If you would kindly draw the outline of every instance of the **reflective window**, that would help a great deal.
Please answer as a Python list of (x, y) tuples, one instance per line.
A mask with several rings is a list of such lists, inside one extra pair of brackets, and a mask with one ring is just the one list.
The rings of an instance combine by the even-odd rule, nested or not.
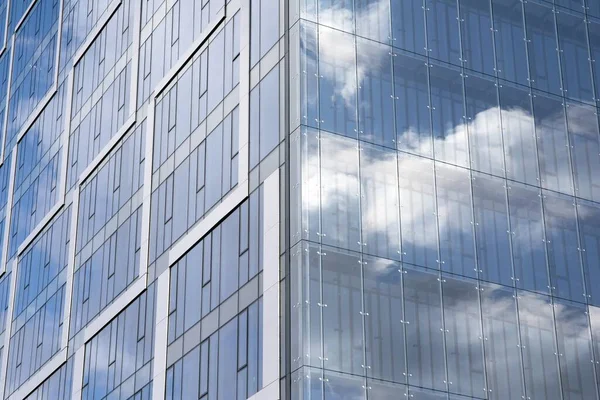
[(566, 193), (572, 193), (572, 179), (569, 156), (569, 147), (565, 124), (564, 107), (559, 99), (535, 95), (533, 99), (533, 103), (535, 119), (535, 129), (537, 141), (539, 159), (541, 180), (541, 186), (549, 189)]
[(407, 268), (403, 278), (404, 285), (406, 329), (407, 355), (409, 384), (419, 386), (446, 390), (446, 376), (444, 354), (444, 332), (442, 316), (441, 291), (439, 274), (421, 270)]
[(554, 11), (551, 7), (530, 1), (524, 4), (527, 32), (527, 42), (530, 73), (530, 78), (529, 82), (534, 88), (560, 95), (562, 90), (559, 63), (558, 46), (556, 34)]
[(156, 286), (152, 283), (146, 291), (137, 298), (121, 312), (91, 340), (85, 344), (85, 353), (82, 385), (81, 390), (83, 399), (117, 398), (122, 399), (128, 399), (138, 392), (145, 392), (147, 398), (152, 379), (152, 365), (154, 341), (155, 311), (155, 300)]
[(460, 0), (460, 9), (462, 56), (464, 65), (468, 68), (491, 75), (494, 75), (494, 67), (493, 36), (490, 1), (468, 0)]
[(430, 70), (429, 82), (431, 89), (431, 110), (434, 141), (434, 157), (439, 160), (466, 167), (469, 163), (469, 145), (468, 134), (465, 124), (465, 108), (463, 86), (463, 76), (458, 69), (450, 69), (432, 64)]
[(496, 58), (496, 71), (499, 77), (510, 80), (514, 82), (526, 85), (529, 81), (529, 76), (526, 63), (522, 61), (527, 59), (526, 38), (523, 15), (523, 6), (521, 0), (492, 0), (493, 19), (494, 29), (494, 39)]
[(448, 378), (448, 391), (473, 396), (484, 394), (485, 380), (485, 373), (483, 363), (483, 344), (481, 326), (481, 315), (479, 303), (479, 287), (476, 281), (472, 280), (460, 279), (450, 275), (443, 274), (441, 282), (443, 297), (444, 323)]
[(522, 354), (524, 366), (525, 386), (527, 395), (532, 398), (561, 399), (560, 382), (554, 330), (553, 313), (553, 307), (549, 297), (522, 291), (518, 293), (518, 303)]
[(468, 276), (477, 277), (475, 254), (475, 246), (473, 226), (473, 211), (471, 198), (470, 177), (468, 170), (440, 163), (436, 163), (437, 214), (440, 243), (440, 262), (442, 270)]
[(400, 217), (398, 181), (398, 171), (396, 151), (373, 146), (365, 143), (360, 150), (360, 157), (361, 173), (360, 177), (362, 238), (365, 252), (370, 254), (377, 255), (391, 259), (400, 259)]
[(519, 331), (516, 296), (514, 290), (493, 284), (480, 283), (481, 310), (483, 319), (483, 329), (487, 378), (487, 391), (490, 399), (496, 399), (519, 398), (524, 392), (522, 377), (521, 357), (519, 343)]
[(544, 234), (544, 223), (542, 213), (542, 202), (540, 190), (529, 186), (511, 183), (508, 189), (508, 196), (511, 230), (510, 235), (512, 247), (512, 257), (514, 268), (514, 280), (517, 287), (545, 293), (550, 293), (550, 287), (546, 257)]
[(506, 188), (503, 180), (475, 172), (473, 176), (473, 195), (475, 222), (475, 229), (477, 241), (477, 252), (478, 266), (481, 278), (485, 280), (510, 286), (513, 278), (510, 253), (510, 245)]
[(563, 92), (570, 98), (585, 102), (592, 103), (594, 99), (593, 87), (591, 78), (586, 28), (586, 24), (582, 15), (574, 15), (564, 12), (558, 12), (556, 16), (561, 63)]
[(580, 301), (584, 300), (584, 292), (582, 271), (581, 267), (576, 215), (573, 199), (545, 192), (543, 198), (545, 220), (546, 246), (548, 254), (548, 263), (553, 294), (563, 298)]
[(390, 57), (390, 47), (363, 39), (357, 39), (357, 64), (364, 72), (364, 76), (359, 77), (358, 98), (359, 124), (359, 138), (368, 142), (380, 144), (389, 147), (395, 148), (394, 121), (394, 86), (392, 82), (392, 57)]
[(429, 55), (436, 59), (455, 64), (459, 63), (461, 58), (459, 25), (457, 0), (425, 0), (425, 4), (427, 24), (427, 38)]
[(402, 261), (417, 265), (423, 265), (437, 268), (438, 252), (438, 244), (436, 228), (436, 195), (434, 183), (433, 161), (403, 153), (399, 153), (398, 164), (400, 191), (400, 208), (402, 251)]

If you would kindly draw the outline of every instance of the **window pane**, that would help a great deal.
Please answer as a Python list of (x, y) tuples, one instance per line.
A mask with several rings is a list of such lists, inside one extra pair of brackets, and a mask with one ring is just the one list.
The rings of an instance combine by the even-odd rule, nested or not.
[(364, 374), (364, 352), (361, 279), (361, 267), (359, 255), (344, 251), (323, 247), (322, 256), (323, 329), (324, 369), (355, 374)]
[(590, 362), (592, 359), (590, 329), (587, 310), (585, 305), (560, 300), (556, 302), (554, 307), (556, 322), (560, 369), (561, 375), (561, 383), (564, 399), (591, 399), (596, 397), (596, 390), (594, 382), (594, 365)]
[(425, 0), (426, 7), (427, 29), (427, 36), (429, 52), (430, 56), (436, 59), (455, 64), (459, 64), (461, 59), (457, 3), (456, 0)]
[(362, 240), (364, 244), (363, 251), (367, 253), (393, 259), (400, 259), (400, 241), (398, 177), (396, 150), (377, 147), (363, 143), (361, 148), (360, 156)]
[(428, 69), (424, 60), (407, 57), (398, 54), (394, 59), (394, 81), (396, 124), (397, 145), (399, 149), (426, 156), (432, 156), (433, 152), (430, 122), (429, 90), (427, 80)]
[(553, 308), (549, 297), (521, 291), (518, 296), (522, 357), (523, 355), (526, 392), (528, 397), (552, 400), (561, 399), (560, 386), (554, 335)]
[(471, 0), (460, 0), (460, 10), (462, 37), (463, 60), (466, 67), (481, 72), (491, 75), (494, 75), (494, 59), (492, 39), (491, 9), (489, 1)]
[(535, 88), (556, 94), (561, 94), (560, 71), (558, 62), (557, 43), (555, 32), (555, 25), (553, 8), (531, 2), (524, 3), (526, 17), (527, 37), (530, 72), (530, 83)]
[(476, 280), (457, 279), (450, 275), (442, 274), (442, 285), (445, 335), (449, 390), (453, 392), (471, 396), (483, 395), (485, 386), (483, 348), (481, 326), (481, 316), (479, 302), (479, 288)]
[(434, 153), (436, 159), (458, 165), (467, 167), (469, 162), (468, 140), (464, 120), (465, 111), (464, 107), (463, 76), (458, 69), (450, 69), (433, 64), (430, 69), (431, 105), (432, 122), (434, 139)]
[(390, 0), (357, 0), (355, 5), (356, 21), (356, 34), (362, 37), (368, 38), (383, 43), (388, 43), (391, 37), (390, 30)]
[(323, 230), (321, 238), (323, 243), (347, 249), (358, 249), (360, 242), (360, 210), (359, 201), (358, 150), (356, 141), (333, 134), (322, 132), (320, 140), (321, 164), (321, 200), (322, 224)]
[(510, 255), (508, 216), (508, 210), (506, 200), (506, 188), (504, 180), (475, 172), (473, 176), (473, 197), (475, 213), (475, 227), (477, 242), (477, 250), (478, 266), (481, 276), (484, 280), (511, 286), (513, 276)]
[(542, 212), (541, 194), (539, 189), (512, 182), (508, 189), (513, 259), (515, 274), (515, 283), (517, 287), (529, 290), (547, 293), (549, 292), (549, 283), (544, 242), (544, 230)]
[(357, 38), (357, 62), (361, 72), (359, 76), (358, 102), (359, 106), (359, 139), (389, 147), (395, 147), (394, 120), (394, 110), (392, 76), (391, 48), (388, 46)]
[(356, 77), (356, 64), (354, 36), (321, 26), (319, 26), (319, 69), (320, 127), (328, 131), (356, 138), (356, 92), (357, 88)]
[(393, 46), (416, 53), (426, 54), (425, 31), (425, 16), (423, 4), (423, 0), (414, 0), (396, 1), (390, 0), (391, 10), (392, 31), (393, 39)]
[(556, 98), (544, 97), (538, 94), (534, 98), (533, 102), (536, 128), (536, 135), (538, 143), (538, 152), (540, 168), (541, 182), (542, 187), (565, 193), (572, 193), (572, 181), (567, 138), (565, 125), (564, 108), (561, 101)]
[(406, 382), (406, 378), (403, 305), (402, 274), (400, 263), (373, 257), (364, 257), (364, 292), (365, 310), (368, 314), (365, 318), (366, 348), (368, 371), (369, 377), (396, 382)]
[(517, 306), (515, 292), (511, 289), (487, 283), (480, 283), (480, 291), (482, 312), (487, 376), (487, 387), (490, 400), (518, 399), (524, 394), (523, 389), (521, 363), (521, 356), (519, 346), (519, 327), (517, 319)]
[(403, 276), (404, 282), (406, 329), (407, 353), (409, 384), (417, 386), (431, 387), (442, 390), (446, 389), (446, 380), (443, 337), (443, 329), (439, 274), (407, 267)]
[(536, 141), (533, 116), (531, 108), (531, 97), (528, 90), (519, 89), (503, 83), (499, 87), (501, 114), (502, 134), (504, 142), (504, 153), (506, 165), (506, 174), (507, 178), (534, 185), (539, 185), (538, 168), (536, 153)]
[(577, 204), (578, 219), (583, 261), (585, 277), (587, 302), (594, 305), (600, 305), (600, 288), (598, 284), (600, 281), (600, 205), (589, 202), (585, 202), (580, 200)]
[(596, 201), (600, 201), (600, 174), (596, 173), (600, 170), (600, 150), (599, 135), (597, 113), (595, 108), (575, 103), (568, 103), (566, 109), (567, 123), (571, 147), (571, 154), (574, 177), (575, 194), (580, 197)]
[(427, 159), (406, 154), (399, 152), (398, 168), (399, 172), (401, 227), (402, 249), (402, 260), (412, 264), (437, 268), (438, 250), (435, 208), (435, 195), (433, 162)]
[(527, 58), (526, 47), (525, 34), (523, 22), (523, 9), (521, 0), (492, 0), (492, 4), (494, 24), (494, 35), (498, 77), (522, 84), (528, 85), (528, 78), (527, 63), (523, 62)]
[(556, 13), (561, 61), (563, 91), (567, 97), (585, 102), (592, 103), (594, 99), (590, 68), (586, 27), (583, 15), (574, 15), (563, 12)]
[(546, 242), (550, 275), (553, 295), (581, 302), (584, 298), (584, 292), (579, 254), (579, 247), (574, 199), (546, 192), (543, 197), (545, 220)]
[(436, 162), (437, 207), (440, 241), (440, 261), (442, 270), (467, 276), (477, 277), (475, 257), (475, 244), (473, 226), (473, 212), (471, 198), (470, 175), (468, 170)]
[(469, 132), (469, 141), (471, 156), (471, 165), (473, 169), (499, 176), (504, 176), (504, 167), (502, 137), (502, 131), (500, 127), (500, 114), (498, 105), (496, 85), (494, 81), (469, 76), (465, 81), (468, 126)]

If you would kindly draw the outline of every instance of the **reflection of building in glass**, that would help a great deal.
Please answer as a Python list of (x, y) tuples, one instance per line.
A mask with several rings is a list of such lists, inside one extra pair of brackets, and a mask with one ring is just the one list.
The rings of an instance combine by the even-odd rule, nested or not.
[(300, 1), (290, 13), (290, 335), (291, 391), (293, 399), (599, 399), (600, 377), (600, 145), (597, 104), (600, 95), (600, 2), (588, 0), (426, 0), (316, 1)]
[(0, 392), (5, 399), (310, 400), (482, 399), (573, 400), (600, 399), (600, 102), (600, 1), (589, 0), (0, 0)]

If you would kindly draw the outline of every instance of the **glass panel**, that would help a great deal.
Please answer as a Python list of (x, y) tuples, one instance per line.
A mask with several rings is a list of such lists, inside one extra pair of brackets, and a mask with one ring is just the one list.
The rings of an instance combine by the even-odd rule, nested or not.
[(402, 273), (400, 263), (367, 256), (364, 260), (364, 291), (365, 311), (369, 314), (365, 317), (366, 351), (368, 370), (368, 376), (373, 378), (396, 382), (406, 382), (405, 343), (403, 306)]
[(318, 20), (319, 24), (326, 25), (342, 31), (350, 32), (354, 32), (354, 0), (317, 0), (316, 2), (318, 6)]
[(561, 383), (564, 399), (582, 400), (596, 398), (596, 390), (594, 380), (594, 367), (592, 361), (590, 326), (585, 305), (564, 301), (555, 301), (554, 310), (556, 323), (560, 370), (561, 374)]
[(531, 98), (528, 90), (519, 89), (505, 84), (500, 84), (499, 89), (501, 112), (502, 133), (504, 145), (504, 153), (506, 165), (506, 175), (508, 179), (512, 179), (534, 185), (539, 185), (538, 168), (534, 122), (531, 107)]
[(577, 16), (563, 12), (556, 13), (562, 73), (563, 91), (567, 97), (586, 102), (592, 103), (594, 98), (589, 59), (586, 25), (583, 15)]
[(317, 29), (315, 24), (300, 21), (300, 65), (301, 74), (300, 91), (301, 115), (301, 123), (314, 127), (319, 127), (319, 80), (317, 34)]
[(455, 64), (459, 64), (461, 60), (457, 2), (456, 0), (425, 0), (426, 7), (427, 29), (427, 35), (429, 55), (436, 59)]
[(555, 0), (555, 3), (558, 5), (569, 8), (576, 11), (582, 12), (583, 6), (583, 0)]
[(356, 97), (357, 85), (356, 80), (357, 74), (354, 38), (353, 36), (339, 31), (319, 26), (319, 71), (320, 127), (328, 131), (352, 137), (357, 137), (356, 124)]
[(406, 154), (399, 153), (398, 167), (399, 171), (402, 254), (403, 261), (418, 265), (437, 268), (438, 251), (436, 218), (435, 213), (435, 196), (433, 162), (427, 159)]
[(578, 201), (577, 208), (580, 238), (582, 250), (582, 254), (586, 286), (586, 295), (588, 303), (595, 305), (600, 305), (600, 288), (598, 284), (600, 281), (600, 205), (590, 202)]
[(517, 399), (524, 395), (523, 389), (521, 363), (521, 355), (519, 347), (519, 327), (517, 319), (517, 306), (515, 293), (512, 289), (481, 282), (480, 287), (480, 293), (482, 313), (486, 363), (488, 396), (490, 400)]
[(508, 189), (508, 195), (512, 242), (513, 262), (515, 274), (515, 283), (517, 287), (540, 292), (549, 292), (549, 283), (544, 242), (544, 231), (542, 211), (541, 194), (539, 189), (512, 182)]
[(600, 368), (598, 368), (598, 364), (600, 364), (600, 308), (591, 306), (589, 308), (589, 315), (592, 335), (593, 343), (593, 361), (596, 367), (596, 383), (598, 386), (599, 391), (600, 389)]
[(489, 1), (474, 0), (460, 0), (460, 16), (461, 20), (463, 60), (465, 67), (491, 75), (494, 75), (494, 56), (492, 39), (493, 35), (491, 19), (491, 10)]
[(440, 240), (440, 260), (442, 270), (468, 276), (477, 277), (475, 258), (475, 244), (473, 228), (473, 212), (471, 200), (470, 176), (468, 170), (436, 162), (437, 204), (437, 211)]
[(500, 126), (500, 112), (499, 112), (497, 91), (495, 81), (469, 76), (465, 80), (468, 128), (469, 128), (469, 142), (471, 154), (471, 165), (473, 169), (499, 176), (504, 176), (504, 161), (503, 156), (502, 133)]
[(423, 0), (414, 0), (396, 1), (390, 0), (391, 9), (392, 31), (393, 38), (392, 42), (393, 46), (416, 53), (426, 54), (425, 33), (425, 21), (424, 4)]
[(407, 397), (407, 387), (403, 385), (380, 381), (372, 380), (367, 379), (367, 383), (368, 395), (368, 399), (377, 400), (397, 400), (398, 398)]
[(357, 63), (359, 71), (358, 101), (359, 121), (359, 139), (389, 147), (395, 148), (394, 119), (394, 97), (392, 81), (391, 47), (362, 39), (357, 38)]
[(575, 103), (568, 103), (566, 109), (567, 123), (571, 147), (571, 153), (575, 187), (575, 194), (580, 197), (596, 201), (600, 201), (600, 169), (600, 150), (599, 135), (597, 113), (595, 108)]
[(449, 275), (442, 274), (442, 286), (448, 379), (448, 386), (450, 391), (471, 396), (481, 396), (485, 394), (485, 386), (483, 350), (481, 323), (481, 317), (477, 281), (455, 278)]
[(528, 51), (530, 72), (530, 84), (535, 88), (556, 94), (561, 94), (561, 84), (557, 48), (558, 46), (555, 34), (555, 25), (553, 8), (543, 5), (534, 3), (530, 1), (524, 4), (526, 18)]
[(430, 121), (429, 92), (427, 75), (428, 69), (425, 61), (408, 57), (398, 54), (394, 59), (394, 83), (397, 143), (398, 149), (426, 156), (433, 156)]
[(399, 200), (396, 150), (380, 148), (365, 143), (361, 145), (360, 158), (361, 200), (361, 208), (363, 251), (367, 253), (393, 259), (400, 259), (400, 247)]
[(291, 396), (292, 400), (323, 400), (323, 385), (324, 381), (321, 370), (310, 368), (304, 368), (297, 371), (292, 374), (292, 391)]
[(572, 193), (572, 184), (571, 171), (569, 159), (568, 143), (565, 125), (564, 108), (561, 101), (555, 98), (544, 97), (538, 94), (534, 96), (533, 102), (536, 128), (536, 135), (538, 143), (538, 151), (540, 167), (541, 183), (542, 187), (565, 193)]
[(322, 216), (322, 227), (321, 238), (323, 243), (347, 249), (360, 249), (360, 216), (358, 162), (359, 157), (358, 144), (355, 140), (349, 139), (338, 135), (321, 132), (320, 142), (321, 162), (321, 189), (320, 204)]
[(473, 195), (478, 266), (481, 277), (485, 280), (506, 285), (512, 286), (512, 271), (508, 219), (508, 209), (506, 201), (506, 188), (504, 180), (479, 173), (473, 173)]
[(318, 131), (310, 128), (307, 128), (299, 134), (298, 143), (298, 147), (295, 147), (292, 139), (291, 163), (298, 165), (300, 177), (296, 177), (300, 182), (296, 182), (296, 186), (291, 188), (297, 190), (296, 195), (291, 194), (291, 206), (292, 210), (298, 210), (295, 218), (292, 219), (292, 241), (295, 242), (301, 239), (307, 239), (315, 242), (319, 241), (320, 225), (320, 181), (319, 148)]
[(322, 358), (321, 317), (321, 252), (318, 245), (302, 242), (291, 250), (292, 275), (291, 300), (292, 298), (291, 336), (292, 367), (298, 367), (308, 365), (320, 367)]
[(430, 69), (431, 103), (432, 122), (434, 138), (434, 151), (436, 159), (458, 165), (468, 167), (469, 158), (467, 132), (464, 122), (465, 111), (464, 106), (463, 79), (460, 71), (433, 65)]
[(365, 379), (361, 377), (326, 371), (324, 375), (324, 400), (366, 400)]
[[(589, 18), (587, 26), (588, 28), (589, 48), (591, 60), (592, 71), (594, 78), (595, 93), (596, 93), (595, 97), (596, 103), (598, 100), (598, 96), (600, 92), (600, 20)], [(597, 12), (596, 16), (600, 18), (600, 2), (592, 0), (588, 0), (588, 6), (590, 6), (590, 10), (596, 8)]]
[(356, 35), (371, 39), (383, 43), (389, 43), (391, 37), (390, 30), (390, 0), (356, 0), (355, 7)]
[(323, 365), (325, 369), (363, 375), (365, 372), (362, 366), (365, 364), (364, 357), (363, 322), (361, 275), (361, 267), (360, 258), (357, 254), (324, 247), (322, 251), (322, 266), (323, 298), (322, 302), (323, 324)]
[(582, 277), (582, 271), (580, 263), (576, 215), (574, 199), (545, 192), (543, 198), (549, 271), (553, 295), (581, 302), (585, 297)]
[(492, 0), (495, 48), (497, 64), (496, 70), (498, 77), (522, 84), (527, 85), (528, 81), (527, 63), (522, 61), (527, 59), (522, 2), (519, 0)]
[[(234, 318), (219, 330), (219, 350), (218, 373), (218, 382), (213, 381), (209, 384), (214, 385), (218, 383), (218, 393), (220, 399), (234, 399), (236, 396), (236, 387), (235, 380), (237, 376), (237, 319)], [(184, 396), (183, 398), (193, 398)]]
[(416, 400), (448, 400), (448, 394), (441, 392), (421, 388), (413, 387), (409, 387), (409, 398)]
[(561, 400), (560, 385), (554, 334), (553, 307), (549, 297), (528, 292), (520, 291), (518, 295), (518, 301), (520, 325), (521, 344), (524, 366), (526, 392), (528, 397), (534, 399)]
[(404, 284), (407, 354), (409, 384), (414, 385), (434, 388), (442, 390), (446, 389), (446, 379), (444, 355), (443, 329), (439, 274), (413, 268), (406, 268), (403, 276)]

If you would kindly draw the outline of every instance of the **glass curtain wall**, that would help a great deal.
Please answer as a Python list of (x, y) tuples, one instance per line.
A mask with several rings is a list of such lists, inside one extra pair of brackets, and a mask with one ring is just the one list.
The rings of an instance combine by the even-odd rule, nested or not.
[(290, 286), (292, 399), (486, 399), (600, 399), (600, 290), (598, 284), (600, 246), (598, 172), (600, 159), (598, 122), (600, 22), (596, 0), (363, 0), (293, 0), (291, 16), (290, 159)]

